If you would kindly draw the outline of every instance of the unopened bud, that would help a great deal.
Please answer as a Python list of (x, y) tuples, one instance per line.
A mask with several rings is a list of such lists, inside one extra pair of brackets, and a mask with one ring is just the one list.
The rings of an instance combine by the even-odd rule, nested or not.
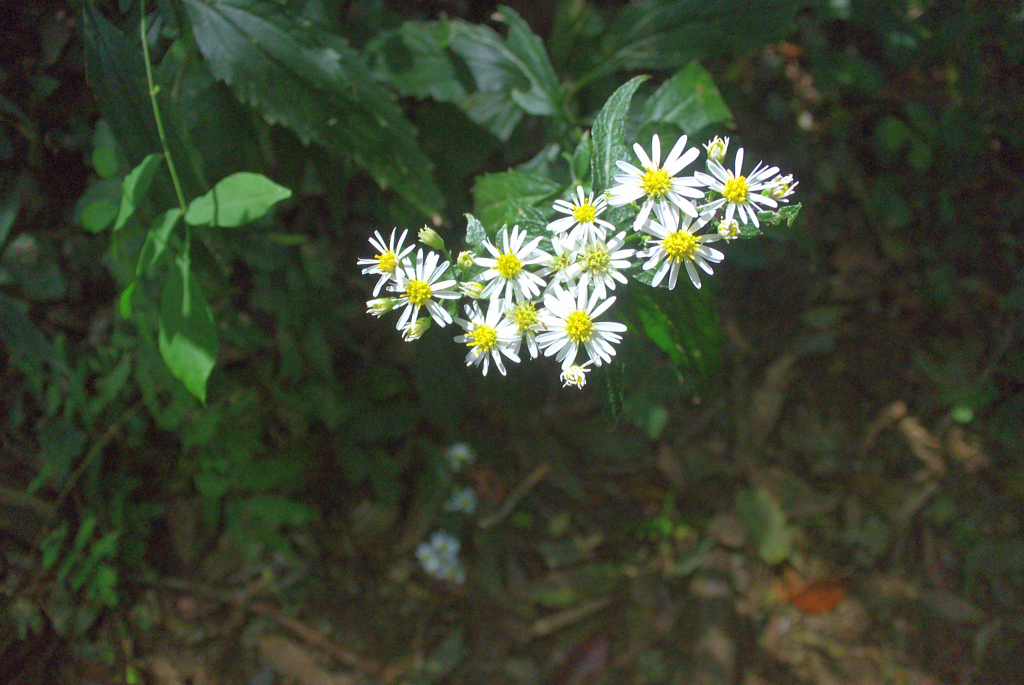
[(458, 287), (462, 294), (472, 299), (478, 300), (483, 298), (482, 292), (483, 292), (485, 286), (483, 284), (475, 282), (460, 283)]
[(367, 301), (367, 313), (378, 318), (388, 313), (393, 310), (396, 300), (393, 298), (378, 298)]
[(444, 241), (436, 231), (426, 226), (418, 231), (418, 235), (419, 241), (432, 248), (439, 250), (444, 250), (445, 246)]
[(788, 196), (792, 194), (796, 186), (799, 182), (794, 183), (792, 175), (780, 176), (775, 178), (761, 191), (763, 195), (772, 199), (779, 200), (785, 200)]
[(420, 317), (415, 322), (408, 325), (403, 332), (403, 338), (408, 342), (419, 339), (430, 327), (432, 321), (430, 317)]
[(464, 270), (470, 268), (475, 262), (474, 255), (468, 251), (462, 251), (457, 258), (457, 265)]
[(722, 163), (726, 155), (729, 143), (729, 137), (722, 138), (716, 135), (713, 139), (704, 145), (708, 159), (716, 162), (720, 164)]

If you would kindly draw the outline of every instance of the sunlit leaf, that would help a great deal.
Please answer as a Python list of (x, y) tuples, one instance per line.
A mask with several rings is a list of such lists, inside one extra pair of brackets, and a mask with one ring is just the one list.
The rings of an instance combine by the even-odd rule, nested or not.
[(591, 138), (593, 142), (593, 151), (591, 160), (593, 185), (596, 191), (605, 192), (611, 187), (616, 168), (615, 161), (627, 159), (628, 153), (623, 143), (625, 135), (625, 121), (630, 105), (631, 100), (638, 87), (650, 77), (641, 75), (633, 78), (618, 88), (607, 101), (595, 118), (591, 132)]
[(146, 156), (123, 180), (120, 208), (114, 226), (114, 231), (122, 229), (147, 194), (157, 171), (158, 171), (165, 155), (154, 153)]
[(192, 395), (205, 404), (207, 380), (215, 365), (218, 348), (218, 343), (213, 314), (191, 270), (188, 255), (181, 255), (176, 259), (174, 268), (169, 269), (162, 296), (159, 326), (159, 350), (171, 373), (182, 382)]
[(210, 225), (224, 227), (240, 227), (262, 217), (277, 203), (291, 196), (291, 190), (278, 185), (260, 174), (248, 172), (239, 172), (225, 178), (218, 182), (212, 190), (191, 202), (184, 217), (186, 222), (195, 226)]

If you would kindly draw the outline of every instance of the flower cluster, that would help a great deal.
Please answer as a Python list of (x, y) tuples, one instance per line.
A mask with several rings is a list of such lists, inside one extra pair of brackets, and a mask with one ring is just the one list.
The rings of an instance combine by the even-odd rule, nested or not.
[[(560, 363), (562, 384), (583, 387), (590, 368), (611, 362), (626, 326), (605, 317), (617, 298), (612, 293), (632, 275), (654, 285), (674, 289), (682, 270), (696, 289), (701, 287), (701, 270), (709, 276), (726, 255), (710, 244), (739, 237), (741, 225), (759, 227), (758, 211), (768, 211), (786, 202), (797, 184), (776, 167), (757, 164), (751, 171), (743, 172), (744, 150), (738, 149), (732, 168), (723, 166), (730, 139), (716, 137), (705, 145), (707, 170), (681, 175), (701, 154), (682, 135), (662, 161), (660, 137), (653, 135), (650, 156), (638, 142), (632, 146), (640, 166), (619, 160), (613, 186), (600, 195), (578, 187), (551, 207), (556, 218), (532, 235), (517, 224), (462, 252), (453, 261), (438, 233), (426, 227), (419, 232), (420, 242), (443, 253), (418, 251), (405, 243), (407, 231), (386, 241), (378, 231), (369, 241), (377, 253), (372, 259), (359, 259), (364, 274), (379, 276), (367, 308), (377, 318), (400, 308), (396, 326), (407, 341), (419, 338), (433, 323), (442, 328), (454, 322), (462, 331), (453, 340), (468, 348), (465, 362), (487, 374), (492, 364), (504, 376), (507, 362), (519, 363), (523, 355), (553, 357)], [(626, 209), (615, 213), (621, 227), (601, 216), (611, 207)], [(465, 299), (460, 318), (455, 300)], [(385, 285), (390, 296), (378, 297)]]
[(445, 531), (436, 531), (429, 541), (418, 545), (415, 554), (425, 572), (429, 575), (440, 580), (446, 580), (460, 584), (464, 582), (466, 577), (466, 571), (458, 557), (461, 546), (460, 540)]

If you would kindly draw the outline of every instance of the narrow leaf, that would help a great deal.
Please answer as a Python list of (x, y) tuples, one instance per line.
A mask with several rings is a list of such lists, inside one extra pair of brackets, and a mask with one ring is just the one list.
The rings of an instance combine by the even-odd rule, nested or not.
[(152, 153), (146, 156), (124, 179), (122, 183), (122, 192), (119, 212), (114, 225), (114, 231), (120, 230), (134, 213), (148, 192), (157, 171), (164, 158), (163, 154)]
[(693, 135), (709, 125), (733, 120), (732, 114), (726, 105), (711, 76), (698, 62), (693, 61), (662, 84), (645, 104), (641, 120), (647, 122), (662, 122), (677, 125), (686, 135)]
[(213, 314), (195, 278), (191, 273), (188, 255), (181, 255), (176, 260), (175, 268), (170, 269), (163, 290), (159, 323), (159, 347), (161, 355), (173, 375), (184, 383), (189, 392), (205, 404), (207, 380), (216, 362), (218, 343)]
[(650, 77), (642, 75), (633, 78), (621, 86), (615, 91), (602, 108), (595, 119), (591, 133), (593, 143), (592, 166), (593, 185), (596, 190), (606, 192), (611, 186), (615, 171), (615, 162), (627, 158), (628, 152), (623, 143), (625, 135), (625, 121), (630, 105), (631, 100), (638, 87)]
[(223, 227), (239, 227), (262, 217), (278, 202), (291, 196), (291, 190), (278, 185), (260, 174), (248, 172), (239, 172), (225, 178), (218, 182), (214, 188), (205, 195), (196, 199), (191, 202), (185, 215), (185, 221), (191, 225), (198, 226), (211, 225)]

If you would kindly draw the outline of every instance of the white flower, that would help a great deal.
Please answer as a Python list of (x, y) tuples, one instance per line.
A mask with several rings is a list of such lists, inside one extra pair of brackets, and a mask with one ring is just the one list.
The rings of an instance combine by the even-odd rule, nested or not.
[(539, 322), (539, 313), (533, 301), (519, 303), (504, 315), (515, 325), (519, 335), (513, 350), (518, 356), (523, 341), (525, 340), (531, 358), (537, 358), (539, 351), (536, 339), (536, 332), (533, 327)]
[(468, 487), (456, 490), (444, 506), (445, 511), (463, 513), (469, 515), (475, 514), (477, 506), (477, 498), (473, 489)]
[(793, 182), (793, 175), (778, 175), (769, 182), (762, 192), (763, 195), (779, 202), (784, 202), (788, 203), (788, 198), (794, 191), (799, 182)]
[(503, 287), (506, 307), (513, 307), (513, 295), (521, 302), (538, 296), (545, 284), (542, 278), (525, 270), (526, 266), (542, 264), (552, 257), (537, 247), (541, 238), (536, 238), (526, 243), (527, 233), (514, 226), (510, 236), (507, 228), (502, 231), (502, 251), (487, 241), (482, 244), (494, 258), (477, 258), (476, 263), (489, 268), (479, 276), (484, 281), (490, 281), (482, 292), (483, 297), (499, 297)]
[(369, 242), (379, 253), (372, 259), (364, 258), (358, 260), (357, 265), (366, 266), (362, 271), (363, 274), (380, 274), (381, 276), (374, 289), (373, 296), (377, 297), (383, 285), (395, 277), (398, 287), (402, 286), (400, 279), (403, 275), (401, 267), (406, 256), (415, 249), (415, 244), (403, 248), (403, 244), (408, 232), (404, 229), (396, 246), (395, 239), (396, 227), (392, 232), (389, 242), (385, 242), (379, 231), (374, 231), (374, 236), (369, 237)]
[(726, 209), (724, 221), (728, 224), (733, 218), (734, 214), (738, 215), (741, 223), (745, 224), (750, 222), (759, 227), (757, 213), (763, 205), (774, 208), (778, 205), (775, 200), (757, 192), (769, 186), (768, 180), (780, 171), (777, 167), (763, 168), (758, 164), (748, 177), (741, 174), (744, 151), (741, 147), (737, 152), (734, 166), (735, 170), (727, 170), (719, 163), (713, 160), (706, 162), (711, 175), (697, 172), (696, 177), (709, 188), (721, 193), (722, 197), (713, 201), (704, 207), (701, 211), (713, 211), (724, 205)]
[(466, 442), (458, 442), (449, 446), (442, 454), (448, 463), (449, 467), (453, 472), (457, 472), (465, 465), (472, 464), (475, 460), (476, 454), (472, 447)]
[(728, 241), (734, 239), (738, 236), (739, 228), (739, 223), (734, 219), (728, 222), (724, 221), (719, 223), (717, 230), (718, 235), (723, 239)]
[(620, 270), (631, 267), (629, 259), (637, 252), (632, 249), (621, 249), (625, 242), (626, 232), (621, 232), (608, 242), (600, 241), (591, 242), (581, 249), (575, 267), (580, 272), (579, 289), (585, 290), (592, 285), (597, 296), (602, 301), (607, 295), (607, 290), (615, 290), (615, 281), (625, 284), (627, 280)]
[(602, 302), (596, 292), (587, 300), (587, 289), (579, 287), (575, 300), (572, 294), (557, 286), (554, 290), (544, 296), (545, 309), (541, 313), (538, 328), (537, 342), (546, 356), (557, 355), (556, 360), (561, 362), (563, 371), (572, 367), (581, 346), (585, 348), (592, 362), (597, 366), (610, 361), (615, 352), (613, 344), (621, 341), (620, 333), (626, 330), (625, 324), (594, 321), (613, 304), (616, 298), (612, 297)]
[(693, 203), (686, 198), (703, 198), (703, 192), (697, 188), (702, 185), (695, 177), (674, 178), (677, 174), (699, 156), (699, 151), (695, 148), (684, 149), (688, 138), (684, 135), (676, 142), (665, 161), (664, 167), (660, 165), (660, 138), (655, 134), (652, 138), (652, 154), (650, 158), (637, 142), (633, 148), (643, 167), (642, 170), (626, 162), (616, 161), (617, 166), (626, 173), (615, 176), (615, 182), (619, 184), (608, 191), (610, 206), (622, 206), (646, 197), (634, 222), (634, 230), (640, 230), (656, 204), (661, 205), (667, 200), (695, 218), (698, 213)]
[(476, 300), (483, 299), (484, 284), (470, 281), (461, 283), (458, 286), (458, 290), (467, 297)]
[(465, 570), (458, 558), (458, 553), (461, 546), (459, 540), (446, 531), (439, 531), (434, 534), (429, 542), (425, 542), (418, 545), (415, 554), (425, 572), (429, 575), (441, 580), (447, 580), (461, 584), (465, 579)]
[(695, 221), (686, 215), (680, 226), (680, 213), (671, 208), (663, 209), (659, 206), (656, 220), (651, 221), (643, 230), (658, 239), (651, 242), (648, 249), (637, 255), (648, 260), (642, 268), (646, 271), (658, 267), (653, 277), (652, 286), (657, 286), (667, 274), (669, 278), (668, 284), (669, 290), (675, 287), (681, 265), (685, 265), (686, 270), (694, 286), (699, 289), (702, 285), (695, 264), (709, 274), (714, 273), (708, 262), (718, 263), (724, 259), (724, 254), (704, 244), (720, 240), (719, 234), (693, 235), (713, 217), (712, 213), (701, 214)]
[(578, 270), (575, 266), (578, 255), (576, 244), (569, 237), (556, 235), (551, 238), (553, 254), (544, 266), (536, 272), (537, 276), (543, 278), (552, 277), (545, 288), (545, 292), (550, 291), (556, 284), (564, 283), (566, 288), (575, 291), (576, 277)]
[(553, 209), (568, 216), (556, 220), (548, 224), (547, 228), (554, 234), (562, 235), (568, 233), (568, 238), (575, 247), (579, 247), (592, 240), (604, 240), (607, 230), (614, 230), (614, 226), (609, 222), (596, 218), (608, 207), (605, 198), (600, 197), (594, 202), (593, 191), (589, 196), (585, 196), (583, 187), (578, 185), (576, 193), (571, 202), (559, 199), (554, 202)]
[(474, 263), (474, 256), (472, 252), (468, 251), (461, 251), (457, 257), (457, 265), (464, 270), (469, 269)]
[(421, 307), (425, 306), (433, 319), (442, 328), (453, 320), (448, 312), (433, 299), (460, 299), (459, 291), (448, 289), (456, 283), (454, 279), (438, 281), (450, 265), (447, 261), (440, 263), (438, 254), (431, 252), (425, 258), (421, 248), (414, 263), (405, 263), (404, 273), (396, 286), (391, 287), (392, 291), (401, 293), (395, 303), (396, 307), (405, 306), (396, 327), (400, 330), (416, 321)]
[(393, 310), (396, 300), (393, 298), (386, 297), (384, 298), (378, 298), (367, 301), (367, 313), (377, 318), (379, 318)]
[(586, 368), (591, 364), (591, 360), (582, 365), (572, 365), (560, 374), (560, 379), (563, 383), (563, 388), (572, 385), (578, 388), (583, 388), (586, 384), (586, 373), (590, 370)]
[(420, 317), (405, 328), (403, 332), (403, 337), (405, 341), (410, 342), (419, 339), (429, 328), (431, 324), (431, 317)]
[(716, 135), (713, 139), (704, 145), (708, 159), (720, 163), (724, 160), (729, 144), (729, 137), (722, 138)]
[(491, 298), (485, 318), (477, 302), (464, 306), (468, 319), (455, 319), (456, 322), (466, 330), (466, 334), (454, 337), (455, 341), (466, 345), (470, 349), (466, 357), (466, 365), (483, 365), (483, 375), (486, 376), (489, 369), (489, 361), (492, 357), (495, 364), (502, 375), (506, 375), (506, 370), (501, 358), (501, 354), (518, 363), (520, 360), (515, 350), (519, 343), (520, 337), (515, 324), (504, 317), (504, 309), (501, 301)]

